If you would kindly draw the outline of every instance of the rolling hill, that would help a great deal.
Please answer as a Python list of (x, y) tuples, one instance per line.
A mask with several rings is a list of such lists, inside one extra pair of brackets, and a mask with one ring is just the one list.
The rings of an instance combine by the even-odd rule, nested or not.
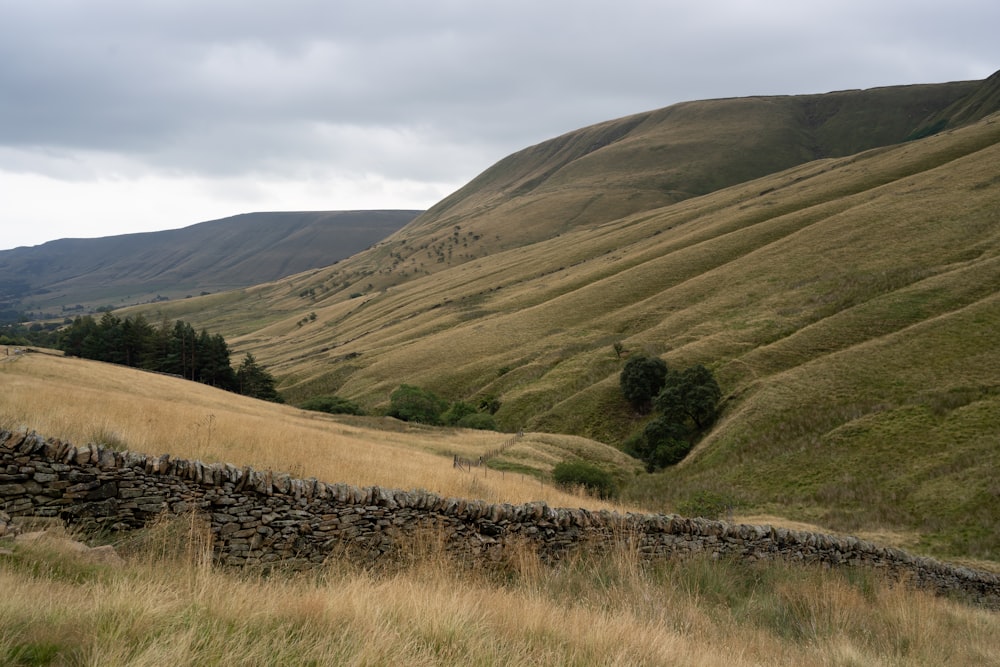
[(149, 318), (180, 317), (219, 331), (269, 365), (289, 401), (333, 392), (378, 409), (401, 382), (427, 387), (452, 400), (494, 397), (502, 403), (497, 417), (506, 427), (575, 434), (619, 444), (644, 423), (620, 397), (617, 378), (623, 364), (611, 347), (620, 341), (627, 354), (656, 354), (678, 369), (699, 362), (713, 368), (725, 393), (723, 416), (682, 465), (636, 481), (630, 492), (647, 507), (667, 506), (707, 489), (747, 508), (815, 522), (840, 530), (877, 529), (910, 532), (923, 550), (1000, 559), (1000, 487), (995, 483), (1000, 427), (1000, 190), (1000, 116), (996, 115), (1000, 74), (984, 81), (831, 93), (826, 95), (734, 99), (687, 103), (578, 130), (510, 156), (379, 244), (332, 267), (312, 270), (269, 285), (144, 308)]
[(89, 239), (60, 239), (37, 246), (0, 251), (0, 300), (5, 311), (30, 311), (60, 315), (65, 312), (84, 311), (107, 305), (117, 307), (166, 298), (176, 298), (255, 285), (333, 263), (361, 251), (401, 228), (420, 212), (416, 211), (350, 211), (346, 212), (299, 212), (251, 213), (192, 225), (181, 229)]

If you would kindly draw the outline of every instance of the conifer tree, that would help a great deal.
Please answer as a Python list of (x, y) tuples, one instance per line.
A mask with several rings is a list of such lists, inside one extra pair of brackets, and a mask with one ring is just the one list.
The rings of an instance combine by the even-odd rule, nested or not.
[(284, 402), (275, 386), (275, 379), (263, 366), (259, 365), (253, 355), (248, 352), (244, 358), (236, 372), (237, 393), (261, 399), (279, 403)]

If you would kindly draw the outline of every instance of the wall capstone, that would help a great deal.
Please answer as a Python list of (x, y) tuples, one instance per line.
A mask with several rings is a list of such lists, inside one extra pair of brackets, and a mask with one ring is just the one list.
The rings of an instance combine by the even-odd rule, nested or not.
[(431, 529), (443, 536), (446, 549), (463, 559), (498, 561), (509, 545), (528, 543), (548, 562), (557, 561), (572, 550), (626, 543), (646, 560), (699, 554), (755, 560), (782, 559), (793, 561), (878, 568), (889, 576), (938, 593), (956, 592), (976, 603), (1000, 610), (1000, 575), (951, 564), (854, 538), (677, 516), (552, 508), (542, 501), (516, 505), (443, 497), (425, 491), (353, 486), (221, 463), (212, 464), (108, 449), (91, 444), (79, 447), (30, 432), (0, 430), (0, 538), (16, 517), (55, 517), (88, 530), (125, 531), (142, 527), (162, 513), (179, 514), (194, 510), (204, 515), (211, 525), (215, 561), (228, 566), (266, 566), (279, 563), (284, 567), (305, 568), (321, 563), (333, 554), (373, 559), (391, 552), (420, 531)]

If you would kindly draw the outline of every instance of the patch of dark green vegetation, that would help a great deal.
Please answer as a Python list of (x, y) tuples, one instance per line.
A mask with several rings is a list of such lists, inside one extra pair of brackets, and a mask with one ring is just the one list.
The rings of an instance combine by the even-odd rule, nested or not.
[(430, 390), (403, 383), (390, 397), (390, 405), (387, 415), (404, 421), (439, 426), (451, 426), (484, 430), (499, 430), (493, 415), (489, 410), (490, 404), (481, 402), (479, 408), (463, 401), (457, 401), (450, 403)]
[(618, 487), (612, 474), (596, 465), (583, 461), (564, 461), (559, 463), (554, 467), (552, 472), (554, 480), (560, 485), (567, 488), (582, 487), (590, 493), (604, 499), (615, 497), (618, 492)]
[(711, 371), (699, 364), (681, 371), (671, 371), (661, 358), (638, 355), (629, 359), (619, 377), (622, 393), (633, 409), (641, 414), (656, 410), (658, 414), (645, 424), (643, 430), (630, 436), (624, 443), (625, 452), (645, 462), (649, 471), (674, 465), (682, 460), (715, 421), (721, 396), (721, 390)]
[(333, 414), (365, 415), (365, 411), (356, 403), (350, 400), (334, 395), (327, 395), (325, 396), (318, 396), (310, 398), (301, 403), (299, 407), (306, 410), (323, 412)]

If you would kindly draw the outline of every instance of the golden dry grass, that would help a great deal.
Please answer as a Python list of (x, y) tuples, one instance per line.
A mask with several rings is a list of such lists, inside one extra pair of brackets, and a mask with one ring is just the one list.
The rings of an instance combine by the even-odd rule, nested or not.
[[(339, 419), (333, 416), (251, 399), (189, 381), (98, 362), (41, 354), (28, 354), (0, 363), (0, 424), (8, 428), (28, 427), (47, 437), (56, 437), (79, 445), (96, 441), (151, 454), (168, 453), (172, 456), (291, 472), (295, 476), (357, 485), (407, 489), (420, 488), (445, 496), (480, 498), (492, 502), (522, 503), (541, 499), (555, 506), (631, 509), (584, 496), (567, 493), (531, 475), (476, 468), (467, 473), (451, 467), (454, 454), (472, 459), (498, 447), (512, 436), (496, 432), (432, 428), (386, 420)], [(581, 438), (567, 437), (563, 449), (551, 446), (561, 438), (545, 434), (528, 434), (507, 454), (531, 463), (530, 469), (549, 470), (558, 457), (574, 451), (621, 462), (625, 456), (608, 447)], [(538, 448), (548, 446), (548, 459), (531, 454)]]
[(412, 558), (364, 569), (337, 560), (310, 574), (257, 576), (209, 567), (199, 526), (182, 517), (150, 528), (141, 543), (119, 545), (127, 565), (114, 567), (81, 563), (42, 544), (13, 546), (13, 553), (0, 559), (0, 661), (6, 664), (135, 665), (515, 665), (996, 665), (1000, 654), (1000, 615), (883, 583), (868, 572), (833, 572), (811, 567), (775, 564), (744, 565), (703, 560), (642, 565), (626, 550), (575, 559), (554, 568), (544, 566), (530, 553), (518, 552), (497, 569), (486, 571), (461, 567), (438, 552), (431, 541), (413, 546)]
[[(722, 418), (685, 463), (655, 480), (643, 480), (632, 500), (665, 511), (701, 490), (725, 490), (762, 512), (775, 512), (844, 531), (919, 534), (919, 548), (942, 556), (1000, 560), (996, 467), (1000, 308), (1000, 182), (993, 176), (1000, 157), (1000, 117), (916, 141), (842, 158), (815, 161), (760, 179), (656, 209), (621, 205), (617, 219), (595, 201), (594, 218), (576, 214), (584, 199), (625, 194), (605, 191), (600, 179), (579, 181), (593, 190), (586, 198), (563, 175), (528, 195), (470, 189), (416, 227), (333, 267), (235, 295), (225, 304), (194, 301), (169, 305), (173, 315), (240, 335), (232, 340), (237, 351), (250, 350), (277, 375), (289, 400), (334, 393), (377, 409), (403, 381), (432, 390), (452, 401), (496, 397), (502, 404), (496, 416), (505, 429), (570, 433), (617, 445), (644, 424), (623, 402), (616, 382), (622, 363), (611, 347), (620, 340), (628, 354), (659, 354), (674, 368), (703, 362), (715, 371), (727, 399)], [(547, 219), (550, 238), (511, 248), (541, 233)], [(323, 295), (314, 301), (298, 296), (308, 287)], [(598, 164), (590, 160), (586, 178), (600, 176)], [(453, 252), (440, 266), (428, 254)], [(312, 310), (318, 318), (302, 327), (296, 324)]]

